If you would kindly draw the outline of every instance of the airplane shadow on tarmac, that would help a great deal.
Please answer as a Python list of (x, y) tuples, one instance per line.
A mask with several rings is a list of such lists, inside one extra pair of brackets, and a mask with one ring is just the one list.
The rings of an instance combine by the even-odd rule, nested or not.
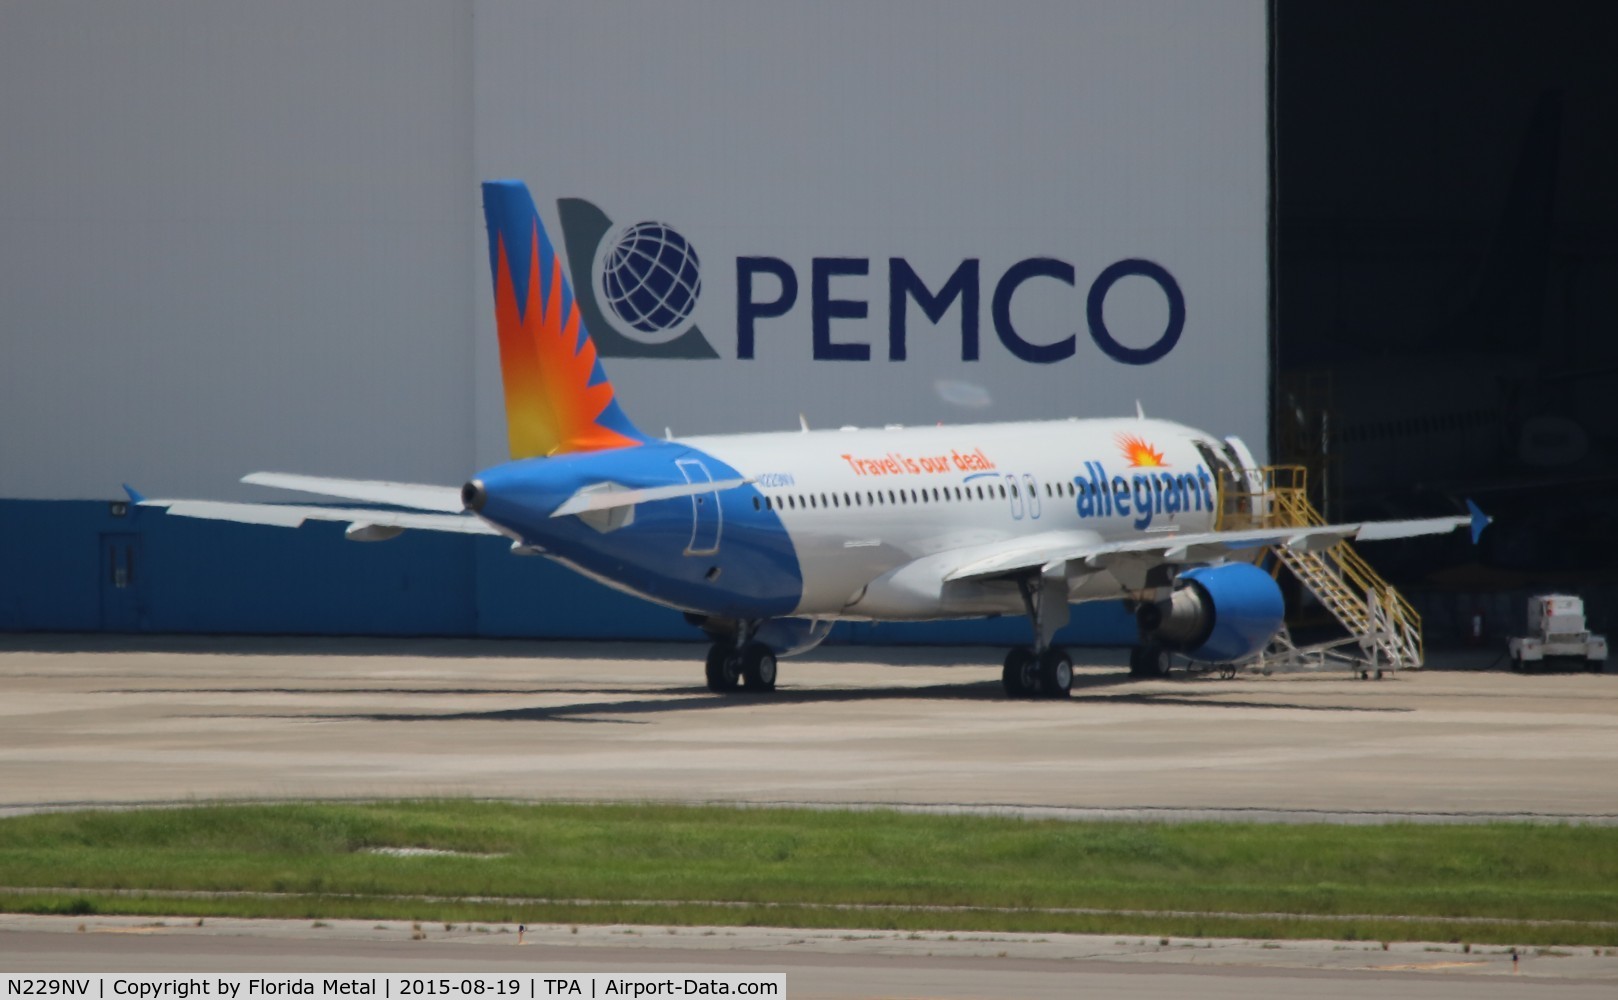
[[(769, 694), (713, 694), (700, 685), (651, 689), (625, 686), (622, 693), (640, 696), (624, 700), (581, 701), (573, 704), (466, 712), (363, 712), (254, 714), (236, 717), (303, 719), (330, 721), (417, 722), (472, 721), (507, 722), (568, 722), (642, 724), (622, 717), (753, 706), (781, 706), (916, 700), (997, 702), (1006, 700), (996, 679), (975, 682), (899, 688), (824, 689), (783, 687)], [(1122, 673), (1074, 677), (1073, 697), (1064, 701), (1029, 701), (1030, 707), (1070, 704), (1102, 704), (1337, 712), (1399, 713), (1413, 710), (1407, 708), (1289, 703), (1219, 698), (1217, 685), (1196, 690), (1174, 681), (1157, 682), (1154, 690), (1139, 690), (1141, 683)], [(587, 691), (542, 688), (513, 692), (478, 690), (460, 693), (490, 693), (570, 695), (580, 696), (612, 694), (610, 686)], [(286, 693), (328, 694), (389, 694), (391, 689), (360, 688), (343, 691), (313, 688)], [(407, 692), (428, 695), (451, 692), (424, 690)]]

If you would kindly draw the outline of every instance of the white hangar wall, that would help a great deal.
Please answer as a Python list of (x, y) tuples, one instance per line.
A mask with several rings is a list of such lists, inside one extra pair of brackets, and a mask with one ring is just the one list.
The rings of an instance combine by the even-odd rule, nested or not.
[(124, 480), (161, 495), (243, 496), (237, 477), (260, 467), (448, 481), (461, 477), (472, 446), (470, 319), (472, 312), (471, 26), (468, 6), (421, 0), (345, 1), (147, 0), (127, 4), (67, 1), (0, 6), (0, 325), (0, 497), (107, 498)]
[[(701, 290), (683, 323), (647, 335), (602, 310), (620, 348), (605, 360), (627, 412), (652, 433), (795, 428), (800, 411), (815, 425), (953, 422), (1146, 411), (1264, 443), (1268, 368), (1266, 19), (1264, 1), (830, 4), (219, 3), (174, 1), (121, 5), (74, 2), (0, 7), (0, 345), (0, 498), (107, 498), (123, 480), (166, 495), (251, 496), (237, 476), (261, 468), (452, 483), (506, 454), (478, 179), (526, 178), (556, 241), (599, 249), (585, 225), (564, 232), (558, 199), (588, 201), (611, 227), (657, 219), (681, 233), (700, 257)], [(1150, 351), (1178, 324), (1178, 341), (1151, 364), (1120, 363), (1100, 347), (1089, 313), (1092, 299), (1118, 351)], [(649, 357), (665, 339), (690, 346), (693, 326), (711, 358)], [(906, 325), (902, 361), (891, 348), (894, 292)], [(935, 325), (917, 302), (930, 293), (944, 307)]]
[[(1268, 369), (1266, 8), (1262, 0), (943, 3), (480, 4), (475, 22), (475, 162), (480, 175), (525, 177), (559, 245), (557, 199), (586, 199), (619, 227), (648, 219), (667, 223), (686, 237), (701, 259), (701, 292), (691, 319), (718, 357), (712, 360), (605, 358), (626, 412), (652, 434), (795, 428), (800, 411), (815, 425), (954, 422), (1132, 413), (1138, 398), (1149, 413), (1244, 436), (1260, 453), (1265, 449)], [(1121, 364), (1098, 348), (1086, 321), (1091, 288), (1111, 264), (1140, 258), (1161, 265), (1184, 295), (1184, 328), (1174, 348), (1151, 364)], [(963, 360), (962, 298), (934, 326), (908, 298), (904, 361), (890, 358), (892, 257), (937, 294), (963, 261), (976, 260), (978, 360)], [(1170, 298), (1149, 277), (1121, 276), (1102, 299), (1103, 325), (1123, 348), (1149, 349), (1169, 330)], [(482, 308), (476, 316), (479, 461), (504, 457), (492, 317)], [(757, 316), (748, 360), (739, 312), (780, 298), (782, 279), (759, 271), (749, 297), (737, 290), (744, 257), (783, 261), (797, 285), (796, 302), (779, 316)], [(1053, 259), (1060, 278), (1041, 273), (1011, 287), (1005, 324), (994, 318), (994, 295), (1020, 261)], [(815, 352), (815, 258), (826, 275), (822, 359)], [(1066, 353), (1048, 364), (1022, 360), (1011, 347)]]

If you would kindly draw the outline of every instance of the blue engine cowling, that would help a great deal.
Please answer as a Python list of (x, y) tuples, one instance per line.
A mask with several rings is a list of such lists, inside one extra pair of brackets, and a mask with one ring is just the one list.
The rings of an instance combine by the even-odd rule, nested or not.
[(1246, 562), (1192, 569), (1179, 575), (1176, 588), (1170, 600), (1142, 606), (1136, 614), (1144, 639), (1203, 662), (1225, 662), (1242, 660), (1262, 651), (1284, 622), (1284, 599), (1273, 577)]

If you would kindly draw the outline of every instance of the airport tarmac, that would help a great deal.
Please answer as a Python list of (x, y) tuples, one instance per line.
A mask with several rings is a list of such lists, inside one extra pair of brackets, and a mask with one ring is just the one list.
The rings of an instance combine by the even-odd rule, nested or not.
[(1000, 694), (996, 649), (832, 648), (782, 663), (781, 688), (771, 695), (714, 696), (701, 685), (700, 646), (436, 640), (140, 638), (0, 635), (0, 812), (205, 799), (358, 798), (455, 795), (513, 799), (845, 804), (1025, 811), (1039, 815), (1366, 821), (1402, 817), (1459, 820), (1517, 817), (1618, 823), (1618, 676), (1434, 669), (1365, 682), (1345, 673), (1129, 681), (1120, 650), (1084, 651), (1070, 701), (1010, 701)]
[[(1618, 824), (1618, 676), (1581, 674), (1525, 676), (1478, 669), (1440, 669), (1364, 682), (1344, 673), (1128, 681), (1121, 650), (1084, 651), (1070, 701), (1009, 701), (1000, 694), (995, 649), (837, 648), (783, 663), (781, 689), (769, 696), (715, 697), (701, 685), (700, 646), (424, 640), (9, 636), (0, 639), (0, 814), (101, 805), (133, 806), (215, 799), (350, 799), (452, 795), (524, 800), (639, 800), (877, 806), (1010, 812), (1046, 816), (1366, 822), (1405, 818), (1468, 823), (1497, 818)], [(519, 948), (506, 928), (429, 930), (423, 942), (388, 922), (171, 921), (0, 916), (0, 971), (785, 971), (789, 997), (1353, 996), (1424, 997), (1611, 996), (1618, 987), (1618, 958), (1573, 948), (1530, 953), (1516, 972), (1504, 950), (1458, 951), (1460, 945), (1193, 941), (1051, 935), (957, 935), (716, 928), (535, 928)], [(1492, 656), (1450, 658), (1449, 667), (1485, 666)]]
[(231, 972), (546, 973), (668, 973), (681, 977), (720, 972), (784, 973), (790, 1000), (839, 997), (1027, 998), (1037, 1000), (1102, 997), (1155, 998), (1354, 997), (1486, 1000), (1544, 996), (1568, 1000), (1611, 997), (1618, 988), (1618, 957), (1593, 949), (1529, 949), (1514, 963), (1507, 948), (1364, 942), (1280, 942), (1046, 934), (960, 934), (705, 927), (545, 926), (530, 928), (519, 945), (515, 927), (499, 925), (414, 925), (399, 922), (208, 919), (201, 928), (192, 921), (137, 918), (0, 915), (0, 973), (71, 971), (77, 973)]

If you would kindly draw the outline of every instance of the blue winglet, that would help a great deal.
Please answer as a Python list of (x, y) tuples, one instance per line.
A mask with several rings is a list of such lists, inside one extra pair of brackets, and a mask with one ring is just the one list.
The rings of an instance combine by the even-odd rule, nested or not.
[(1492, 518), (1484, 513), (1471, 499), (1466, 499), (1466, 504), (1469, 510), (1471, 518), (1470, 526), (1472, 543), (1477, 545), (1484, 529), (1492, 522)]
[(147, 498), (128, 484), (124, 483), (122, 487), (132, 503), (137, 504), (143, 503)]

